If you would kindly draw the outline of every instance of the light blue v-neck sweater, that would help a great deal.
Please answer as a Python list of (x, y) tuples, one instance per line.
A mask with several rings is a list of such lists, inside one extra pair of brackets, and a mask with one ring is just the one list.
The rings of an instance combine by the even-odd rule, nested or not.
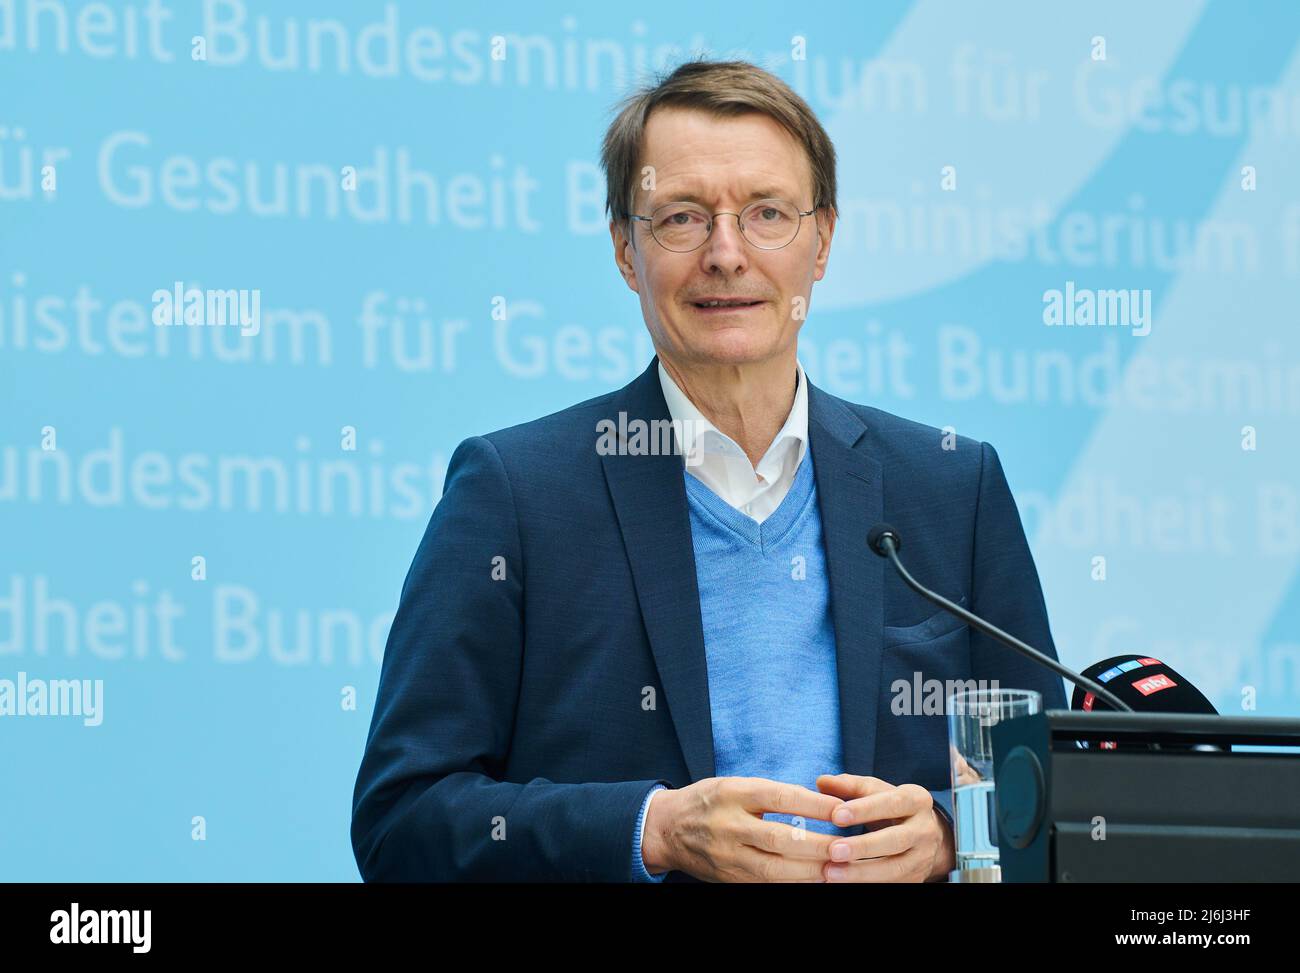
[[(820, 513), (811, 458), (806, 455), (784, 500), (761, 524), (726, 503), (689, 472), (685, 474), (706, 654), (716, 775), (761, 777), (815, 788), (817, 776), (843, 772), (835, 644)], [(634, 837), (634, 879), (662, 880), (646, 871), (639, 851), (645, 806)], [(854, 831), (809, 818), (802, 823), (808, 830), (847, 835)], [(764, 819), (794, 823), (792, 816), (769, 813)]]

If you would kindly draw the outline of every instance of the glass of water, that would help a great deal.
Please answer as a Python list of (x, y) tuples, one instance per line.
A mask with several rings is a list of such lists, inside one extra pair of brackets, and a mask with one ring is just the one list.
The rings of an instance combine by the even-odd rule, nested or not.
[(1040, 693), (1031, 690), (989, 689), (967, 689), (949, 697), (947, 703), (956, 852), (956, 870), (949, 876), (953, 882), (1000, 882), (999, 854), (997, 834), (991, 727), (1001, 721), (1038, 713), (1042, 705)]

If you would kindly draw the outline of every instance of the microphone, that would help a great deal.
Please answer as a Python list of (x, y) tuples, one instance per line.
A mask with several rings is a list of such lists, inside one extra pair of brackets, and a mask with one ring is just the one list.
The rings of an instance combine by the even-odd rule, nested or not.
[(868, 531), (867, 544), (874, 553), (889, 560), (908, 587), (927, 600), (962, 619), (970, 626), (1056, 673), (1093, 696), (1094, 700), (1103, 700), (1113, 709), (1132, 712), (1133, 708), (1099, 682), (1087, 676), (1075, 672), (1058, 661), (1023, 642), (948, 599), (924, 587), (909, 574), (896, 554), (901, 548), (901, 539), (896, 530), (887, 524), (878, 523)]
[[(1218, 715), (1216, 709), (1204, 695), (1184, 677), (1166, 664), (1155, 658), (1133, 654), (1113, 656), (1086, 668), (1083, 674), (1106, 685), (1110, 692), (1126, 702), (1130, 710), (1137, 712), (1163, 712)], [(1092, 693), (1075, 688), (1070, 709), (1081, 711), (1109, 710), (1113, 708)], [(1146, 749), (1145, 745), (1102, 740), (1098, 745), (1100, 749), (1137, 750)], [(1202, 744), (1189, 746), (1166, 744), (1165, 749), (1199, 749), (1221, 751), (1222, 747)], [(1076, 741), (1080, 748), (1088, 748), (1088, 741)]]

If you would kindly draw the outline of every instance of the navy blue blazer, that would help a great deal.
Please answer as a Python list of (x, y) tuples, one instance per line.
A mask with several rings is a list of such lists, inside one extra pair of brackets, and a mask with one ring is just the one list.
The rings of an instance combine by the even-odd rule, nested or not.
[[(375, 709), (354, 792), (350, 838), (364, 880), (629, 881), (635, 819), (654, 783), (678, 787), (715, 775), (706, 659), (681, 456), (668, 450), (620, 455), (600, 446), (600, 420), (669, 420), (655, 360), (628, 386), (546, 417), (461, 442), (448, 465), (445, 485), (406, 578), (383, 658)], [(895, 681), (977, 679), (1042, 692), (1045, 708), (1065, 708), (1062, 681), (915, 595), (865, 543), (870, 526), (884, 520), (900, 531), (904, 561), (917, 579), (1055, 657), (1043, 596), (1016, 506), (993, 446), (964, 436), (945, 451), (940, 430), (837, 398), (809, 383), (809, 444), (823, 525), (836, 646), (844, 772), (924, 786), (951, 813), (946, 717), (894, 714)], [(668, 880), (694, 880), (676, 871)]]

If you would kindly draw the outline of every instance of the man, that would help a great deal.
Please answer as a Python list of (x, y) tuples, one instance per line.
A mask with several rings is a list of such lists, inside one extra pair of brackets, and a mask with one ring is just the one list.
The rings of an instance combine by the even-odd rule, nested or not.
[(871, 525), (888, 520), (903, 536), (912, 573), (1022, 639), (1054, 655), (1042, 593), (1014, 502), (993, 447), (830, 396), (806, 380), (795, 349), (814, 283), (824, 275), (835, 225), (835, 150), (808, 106), (778, 78), (743, 62), (692, 62), (625, 102), (602, 147), (616, 265), (639, 301), (657, 356), (627, 387), (535, 421), (464, 441), (451, 457), (444, 490), (408, 575), (386, 649), (373, 721), (355, 790), (352, 840), (365, 880), (942, 881), (954, 866), (946, 718), (914, 709), (913, 685), (971, 679), (1042, 692), (1045, 707), (1065, 707), (1061, 681), (914, 595), (865, 544)]

